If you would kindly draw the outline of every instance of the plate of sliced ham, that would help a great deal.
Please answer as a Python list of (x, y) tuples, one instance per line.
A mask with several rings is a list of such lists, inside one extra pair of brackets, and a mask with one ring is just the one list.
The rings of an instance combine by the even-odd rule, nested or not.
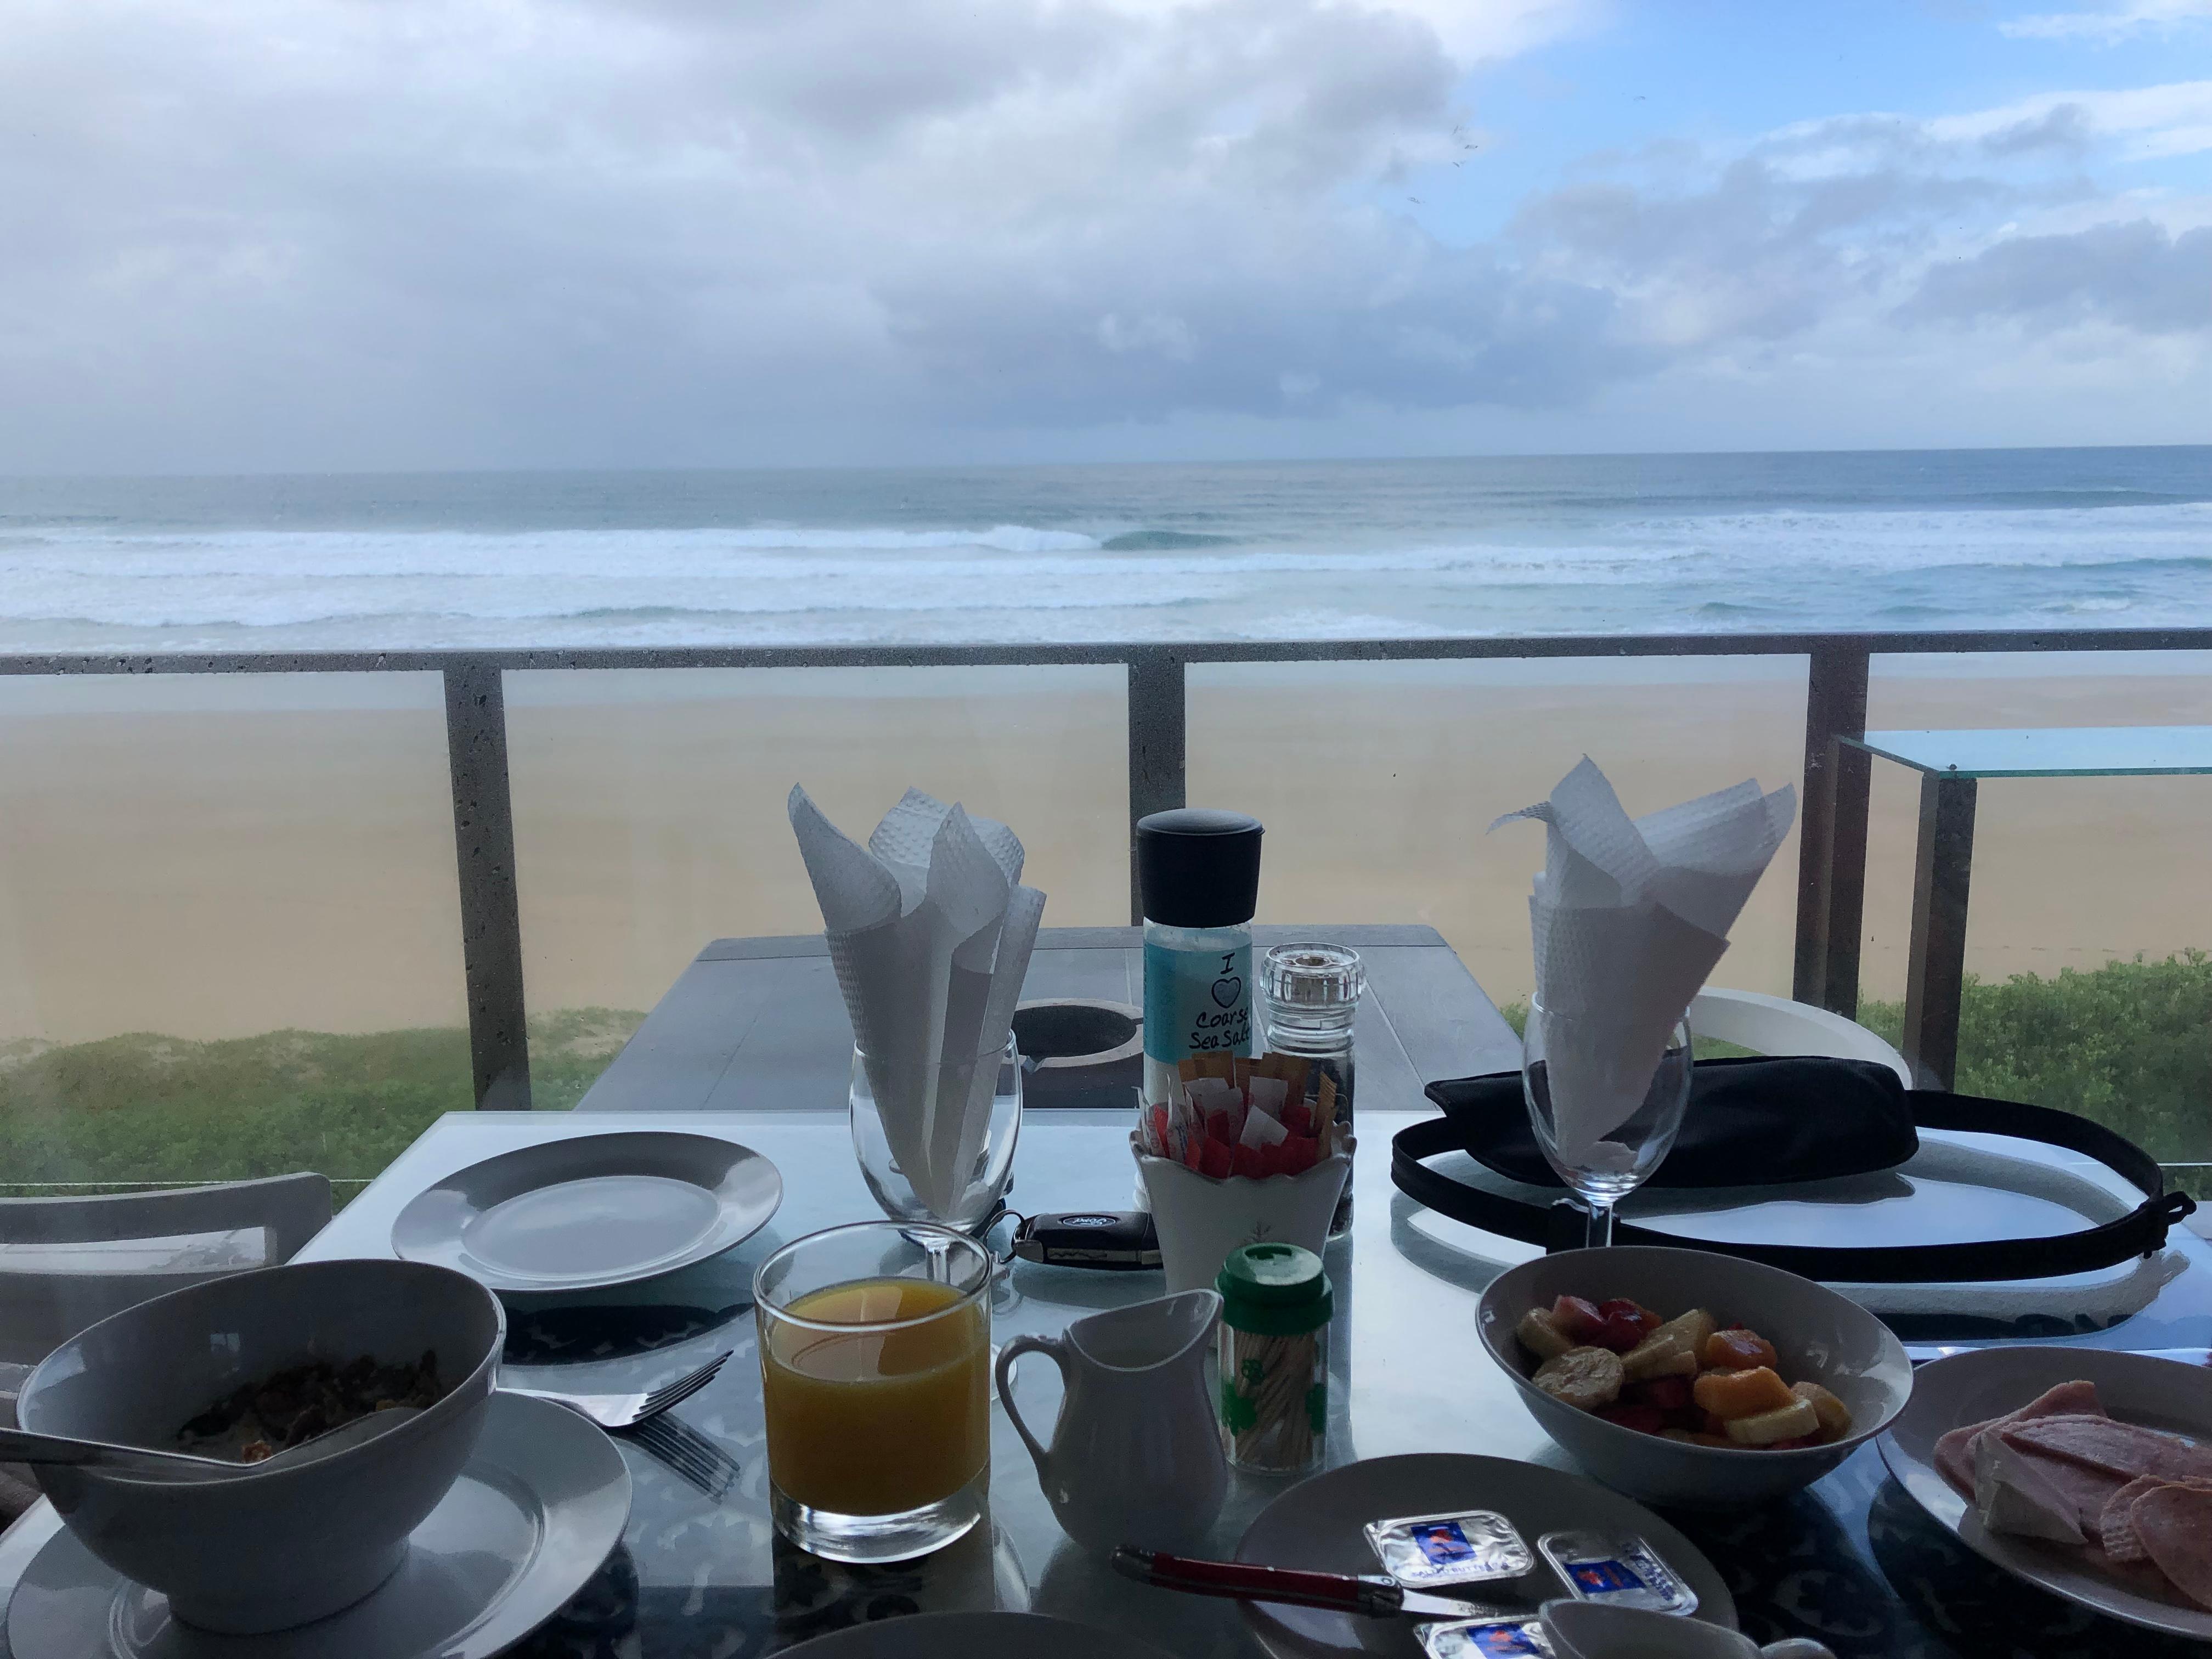
[(2172, 1634), (2212, 1641), (2212, 1368), (2118, 1351), (2039, 1346), (1960, 1352), (1919, 1369), (1910, 1403), (1877, 1443), (1892, 1474), (1933, 1517), (1983, 1557), (2034, 1583), (2110, 1616)]

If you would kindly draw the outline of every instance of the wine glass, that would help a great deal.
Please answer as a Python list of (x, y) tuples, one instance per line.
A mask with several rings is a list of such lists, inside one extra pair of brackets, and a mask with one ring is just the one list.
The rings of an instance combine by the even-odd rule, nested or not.
[[(1623, 1077), (1606, 1059), (1607, 1042), (1589, 1032), (1586, 1022), (1551, 1012), (1532, 998), (1523, 1033), (1523, 1094), (1539, 1148), (1589, 1217), (1585, 1243), (1594, 1249), (1612, 1243), (1614, 1205), (1643, 1183), (1672, 1149), (1687, 1103), (1692, 1067), (1692, 1038), (1686, 1021), (1677, 1021), (1656, 1066), (1647, 1081)], [(1571, 1125), (1592, 1110), (1612, 1115), (1603, 1103), (1636, 1097), (1640, 1087), (1641, 1103), (1626, 1119), (1594, 1140), (1569, 1134), (1564, 1152), (1560, 1111)]]

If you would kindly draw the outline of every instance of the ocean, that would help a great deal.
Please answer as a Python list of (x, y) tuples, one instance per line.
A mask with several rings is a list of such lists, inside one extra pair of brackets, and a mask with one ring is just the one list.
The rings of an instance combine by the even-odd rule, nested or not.
[(495, 646), (1214, 640), (1629, 632), (2212, 626), (2212, 447), (2142, 448), (1439, 459), (1369, 462), (772, 471), (569, 472), (0, 480), (0, 652), (232, 650)]

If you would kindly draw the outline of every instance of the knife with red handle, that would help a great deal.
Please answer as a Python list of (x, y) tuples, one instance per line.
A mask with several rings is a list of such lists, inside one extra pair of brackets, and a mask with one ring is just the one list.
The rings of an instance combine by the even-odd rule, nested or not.
[(1111, 1565), (1124, 1576), (1161, 1588), (1226, 1598), (1316, 1607), (1364, 1616), (1460, 1619), (1534, 1617), (1534, 1607), (1503, 1606), (1412, 1591), (1383, 1576), (1361, 1576), (1187, 1558), (1124, 1546), (1115, 1550)]

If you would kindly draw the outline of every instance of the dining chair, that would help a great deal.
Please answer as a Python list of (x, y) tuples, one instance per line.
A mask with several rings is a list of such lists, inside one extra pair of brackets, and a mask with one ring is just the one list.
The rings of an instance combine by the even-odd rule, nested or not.
[(31, 1364), (91, 1323), (155, 1296), (224, 1275), (286, 1262), (327, 1224), (332, 1213), (331, 1182), (319, 1174), (304, 1172), (196, 1188), (85, 1196), (0, 1199), (0, 1370)]
[(1724, 1042), (1769, 1055), (1811, 1055), (1876, 1061), (1894, 1070), (1907, 1090), (1915, 1087), (1910, 1069), (1899, 1051), (1867, 1028), (1829, 1010), (1765, 994), (1707, 988), (1692, 999), (1686, 1018), (1695, 1036)]

